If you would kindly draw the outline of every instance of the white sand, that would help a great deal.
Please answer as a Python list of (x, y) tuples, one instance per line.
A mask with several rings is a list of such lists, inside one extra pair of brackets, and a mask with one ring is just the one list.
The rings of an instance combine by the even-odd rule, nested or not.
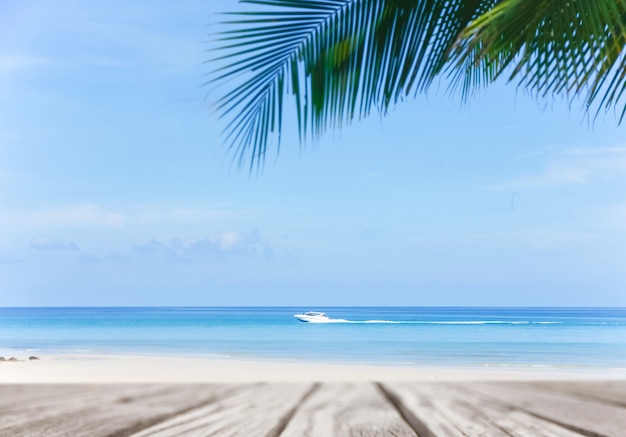
[[(237, 383), (264, 381), (271, 382), (292, 382), (315, 381), (331, 382), (348, 381), (399, 381), (540, 380), (626, 380), (626, 369), (602, 369), (523, 367), (479, 367), (469, 368), (419, 367), (412, 365), (375, 365), (253, 361), (191, 357), (92, 355), (41, 355), (39, 361), (0, 362), (0, 383), (141, 383), (154, 382), (177, 383), (216, 383), (220, 382)], [(24, 360), (28, 357), (17, 357)]]

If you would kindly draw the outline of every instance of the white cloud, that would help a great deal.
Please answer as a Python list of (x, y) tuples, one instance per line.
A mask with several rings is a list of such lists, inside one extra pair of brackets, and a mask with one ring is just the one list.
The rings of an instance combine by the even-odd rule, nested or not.
[(167, 242), (162, 242), (155, 238), (146, 243), (133, 246), (133, 251), (137, 254), (161, 254), (178, 259), (194, 257), (211, 256), (223, 257), (228, 256), (243, 256), (267, 259), (273, 257), (273, 252), (271, 248), (262, 238), (257, 230), (250, 232), (228, 232), (218, 233), (203, 237), (192, 236), (182, 237), (176, 237)]
[(600, 179), (626, 176), (626, 146), (619, 147), (598, 147), (576, 148), (553, 154), (547, 157), (542, 170), (534, 174), (513, 179), (492, 185), (488, 188), (499, 190), (512, 190), (576, 184), (586, 184)]
[(42, 250), (63, 251), (68, 250), (72, 251), (76, 251), (80, 250), (79, 246), (73, 242), (65, 242), (45, 236), (36, 236), (29, 242), (29, 246), (31, 249)]

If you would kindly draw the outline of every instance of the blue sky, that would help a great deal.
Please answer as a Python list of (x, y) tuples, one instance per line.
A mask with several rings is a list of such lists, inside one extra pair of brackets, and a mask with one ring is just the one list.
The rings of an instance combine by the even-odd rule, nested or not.
[(385, 118), (375, 116), (324, 136), (317, 144), (300, 149), (295, 129), (286, 127), (280, 156), (271, 151), (261, 177), (236, 169), (220, 138), (221, 125), (212, 118), (208, 106), (214, 93), (205, 85), (207, 39), (217, 11), (238, 10), (237, 2), (177, 1), (94, 2), (81, 0), (35, 1), (27, 3), (3, 2), (0, 31), (0, 305), (626, 305), (626, 140), (612, 112), (590, 125), (575, 102), (571, 110), (560, 100), (538, 103), (513, 86), (497, 85), (465, 105), (436, 90), (400, 105)]

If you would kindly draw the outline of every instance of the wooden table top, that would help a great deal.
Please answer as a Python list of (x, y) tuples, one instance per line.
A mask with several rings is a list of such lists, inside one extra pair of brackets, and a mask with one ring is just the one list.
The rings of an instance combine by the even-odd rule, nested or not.
[(626, 436), (626, 381), (564, 382), (558, 382), (376, 383), (291, 383), (225, 384), (118, 384), (0, 385), (0, 436), (294, 436), (521, 436), (530, 437), (553, 436)]

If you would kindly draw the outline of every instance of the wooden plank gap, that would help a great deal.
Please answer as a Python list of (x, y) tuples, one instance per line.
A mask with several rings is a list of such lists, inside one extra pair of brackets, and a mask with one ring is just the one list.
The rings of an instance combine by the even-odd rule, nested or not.
[(483, 398), (487, 398), (494, 402), (499, 402), (508, 408), (515, 411), (519, 411), (561, 427), (588, 437), (614, 437), (609, 435), (599, 433), (557, 420), (547, 416), (537, 413), (525, 408), (507, 402), (501, 399), (497, 399), (483, 393)]
[[(505, 412), (522, 414), (533, 418), (538, 419), (542, 422), (547, 422), (543, 417), (526, 411), (502, 400), (497, 399), (476, 391), (472, 390), (461, 384), (446, 384), (452, 389), (456, 390), (459, 394), (464, 394), (479, 401), (484, 405), (490, 405), (493, 410)], [(547, 420), (548, 423), (543, 424), (544, 428), (547, 425), (553, 426), (564, 431), (571, 431), (577, 435), (581, 435), (580, 431), (575, 427), (563, 426), (563, 424), (554, 420)], [(474, 405), (469, 404), (465, 401), (461, 401), (466, 407), (476, 412), (482, 417), (488, 418), (483, 411), (479, 411)], [(508, 435), (514, 436), (517, 434), (511, 434), (493, 418), (490, 418), (492, 423)]]
[(215, 402), (179, 415), (142, 430), (132, 436), (143, 437), (205, 436), (265, 436), (293, 407), (313, 385), (301, 382), (300, 384), (266, 384), (259, 386), (244, 385), (241, 389), (234, 394), (222, 398)]
[(393, 391), (386, 387), (380, 382), (376, 382), (375, 385), (377, 388), (396, 410), (407, 424), (407, 425), (413, 429), (419, 437), (437, 437), (424, 422), (420, 419), (409, 409), (405, 406), (397, 395)]
[(265, 437), (279, 437), (283, 432), (300, 407), (314, 392), (318, 390), (321, 385), (319, 382), (315, 382), (308, 391), (303, 394), (303, 395), (294, 406), (293, 408), (286, 412), (284, 416), (280, 419), (276, 426), (267, 433)]
[(362, 436), (417, 437), (416, 433), (403, 419), (398, 412), (372, 382), (352, 382), (340, 383), (325, 383), (309, 398), (300, 407), (283, 432), (280, 437), (295, 437)]
[(574, 425), (567, 424), (550, 418), (545, 416), (521, 409), (513, 407), (513, 409), (517, 409), (526, 413), (530, 415), (554, 424), (562, 427), (571, 431), (576, 432), (585, 436), (590, 437), (612, 437), (608, 435), (601, 434), (578, 427)]

